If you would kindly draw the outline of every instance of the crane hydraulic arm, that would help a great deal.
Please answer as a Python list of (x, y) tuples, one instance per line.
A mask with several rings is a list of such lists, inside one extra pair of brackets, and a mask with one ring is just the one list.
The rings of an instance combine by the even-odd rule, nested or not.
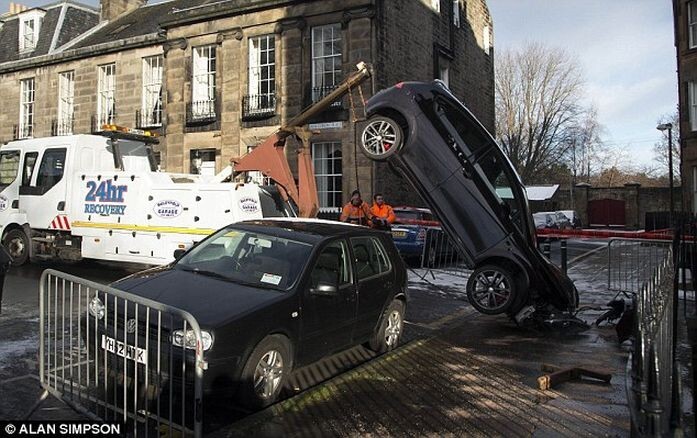
[[(335, 102), (350, 92), (354, 87), (358, 87), (365, 81), (371, 77), (372, 69), (370, 65), (362, 62), (357, 65), (357, 70), (348, 77), (330, 93), (298, 114), (260, 144), (249, 153), (240, 158), (231, 160), (235, 174), (244, 172), (257, 171), (270, 178), (278, 185), (284, 189), (284, 197), (292, 199), (298, 206), (300, 217), (315, 217), (318, 211), (318, 197), (309, 144), (312, 133), (304, 127), (311, 119), (328, 108)], [(285, 154), (285, 147), (286, 139), (291, 136), (295, 136), (299, 140), (298, 157), (298, 183), (296, 183)]]

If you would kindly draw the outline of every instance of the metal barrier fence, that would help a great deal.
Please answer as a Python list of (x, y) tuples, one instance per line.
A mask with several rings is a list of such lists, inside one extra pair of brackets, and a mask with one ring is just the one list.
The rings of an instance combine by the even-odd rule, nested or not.
[(468, 267), (459, 251), (453, 243), (451, 239), (442, 229), (436, 228), (428, 228), (426, 232), (421, 260), (421, 268), (428, 270), (425, 272), (439, 271), (443, 271), (456, 276), (468, 276), (471, 271)]
[(636, 313), (633, 344), (633, 349), (630, 359), (631, 372), (627, 374), (627, 389), (633, 432), (638, 436), (650, 436), (654, 437), (667, 436), (675, 426), (675, 416), (679, 417), (678, 371), (674, 355), (676, 314), (675, 309), (676, 294), (674, 288), (675, 269), (672, 256), (672, 251), (668, 250), (663, 261), (653, 270), (650, 278), (640, 289), (635, 299)]
[(655, 273), (656, 268), (664, 262), (666, 255), (672, 251), (672, 241), (667, 240), (633, 239), (614, 238), (609, 240), (608, 245), (608, 289), (614, 291), (637, 293), (651, 280)]
[(40, 286), (40, 324), (39, 369), (41, 384), (44, 389), (91, 418), (124, 424), (131, 435), (158, 436), (202, 436), (202, 383), (204, 367), (203, 346), (199, 324), (189, 313), (154, 301), (53, 270), (47, 270), (42, 274)]

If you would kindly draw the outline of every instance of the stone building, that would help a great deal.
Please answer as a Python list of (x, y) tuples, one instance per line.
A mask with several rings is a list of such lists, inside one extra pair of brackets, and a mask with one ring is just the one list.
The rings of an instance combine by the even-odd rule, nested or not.
[[(444, 80), (491, 132), (494, 128), (493, 27), (485, 0), (198, 0), (174, 0), (148, 5), (145, 0), (101, 0), (101, 12), (69, 0), (4, 16), (0, 34), (0, 92), (5, 102), (0, 110), (0, 140), (89, 132), (104, 122), (157, 130), (163, 138), (157, 150), (162, 168), (170, 172), (217, 173), (233, 158), (245, 154), (287, 120), (334, 88), (361, 60), (373, 64), (375, 72), (372, 82), (361, 87), (363, 97), (403, 80)], [(353, 99), (346, 98), (311, 122), (310, 128), (320, 132), (312, 137), (312, 151), (322, 210), (334, 212), (357, 186), (367, 194), (384, 191), (392, 203), (421, 203), (392, 172), (368, 161), (354, 147), (358, 136), (353, 118), (363, 116), (359, 90), (354, 90)]]
[(682, 158), (681, 169), (684, 205), (686, 209), (693, 212), (697, 211), (697, 1), (691, 0), (673, 0), (675, 35), (675, 41), (677, 56), (678, 78), (680, 138), (674, 141), (680, 141)]

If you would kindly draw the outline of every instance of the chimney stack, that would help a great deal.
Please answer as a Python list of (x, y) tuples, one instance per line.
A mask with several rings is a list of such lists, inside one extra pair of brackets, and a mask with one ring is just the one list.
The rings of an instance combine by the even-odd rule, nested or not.
[(101, 8), (101, 21), (111, 21), (126, 13), (130, 12), (146, 4), (148, 0), (100, 0)]
[(10, 2), (9, 7), (9, 14), (12, 15), (20, 13), (28, 9), (30, 9), (26, 6), (18, 3)]

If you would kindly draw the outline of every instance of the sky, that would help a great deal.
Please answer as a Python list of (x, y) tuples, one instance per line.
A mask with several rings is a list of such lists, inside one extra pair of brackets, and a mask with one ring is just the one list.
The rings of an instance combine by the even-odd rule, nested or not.
[[(672, 5), (670, 0), (487, 0), (494, 22), (494, 45), (497, 52), (517, 48), (528, 42), (541, 42), (550, 46), (561, 47), (578, 59), (586, 80), (587, 103), (597, 107), (599, 122), (606, 128), (605, 141), (609, 146), (623, 148), (637, 165), (651, 165), (653, 161), (653, 144), (660, 141), (662, 134), (655, 129), (658, 119), (677, 110), (677, 89), (676, 56), (673, 37)], [(23, 0), (23, 4), (34, 6), (50, 3), (52, 0)], [(0, 0), (0, 11), (9, 10), (9, 0)], [(86, 0), (85, 4), (98, 5), (98, 0)]]
[(624, 148), (635, 165), (653, 165), (653, 144), (661, 140), (662, 133), (656, 130), (657, 121), (661, 116), (677, 112), (678, 97), (676, 53), (674, 43), (672, 4), (671, 0), (487, 0), (494, 23), (494, 43), (496, 51), (514, 50), (529, 42), (540, 42), (550, 46), (562, 48), (578, 59), (585, 76), (587, 103), (597, 106), (599, 122), (606, 128), (604, 139), (609, 146)]

